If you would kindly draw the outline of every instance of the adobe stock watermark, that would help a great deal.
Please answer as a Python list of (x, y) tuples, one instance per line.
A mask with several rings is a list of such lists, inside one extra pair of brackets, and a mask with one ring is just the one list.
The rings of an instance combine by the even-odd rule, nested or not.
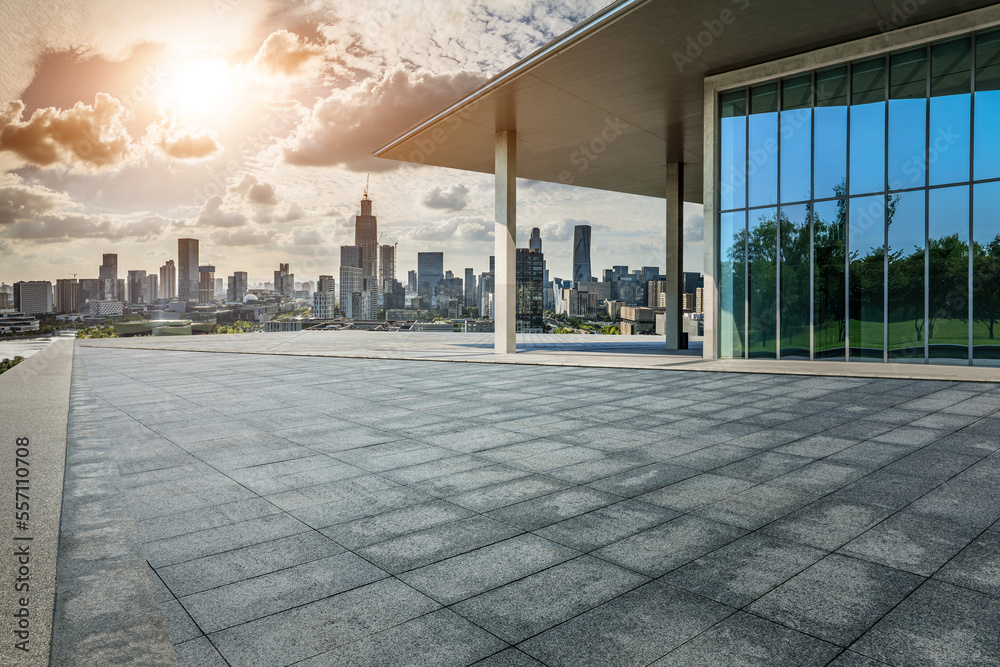
[(739, 12), (743, 12), (751, 6), (751, 0), (730, 0), (737, 9), (726, 8), (720, 11), (717, 18), (703, 20), (702, 25), (704, 29), (687, 38), (684, 51), (674, 51), (672, 55), (673, 61), (679, 72), (683, 73), (685, 67), (694, 64), (696, 59), (703, 55), (723, 34), (728, 26), (736, 22)]
[[(587, 171), (610, 146), (620, 137), (624, 130), (625, 121), (618, 117), (605, 119), (603, 128), (588, 143), (580, 145), (570, 156), (569, 160), (576, 168), (576, 174), (582, 174)], [(565, 184), (573, 184), (575, 177), (572, 170), (562, 170), (559, 175), (559, 182)]]
[(883, 33), (898, 29), (905, 26), (915, 16), (922, 6), (926, 4), (927, 0), (905, 0), (900, 3), (893, 3), (888, 20), (880, 19), (876, 24), (879, 30)]

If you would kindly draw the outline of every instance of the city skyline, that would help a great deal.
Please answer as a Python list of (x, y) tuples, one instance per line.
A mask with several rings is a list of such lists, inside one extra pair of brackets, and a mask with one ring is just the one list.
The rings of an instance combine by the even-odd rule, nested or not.
[[(493, 177), (371, 159), (370, 152), (407, 126), (413, 113), (431, 113), (603, 6), (600, 0), (585, 3), (541, 2), (412, 3), (391, 21), (381, 4), (320, 3), (307, 10), (279, 12), (263, 2), (204, 3), (205, 9), (168, 10), (137, 1), (119, 15), (102, 13), (87, 4), (62, 38), (35, 28), (34, 6), (0, 9), (6, 24), (27, 26), (0, 37), (12, 61), (0, 78), (0, 280), (7, 282), (88, 275), (96, 255), (117, 253), (121, 269), (154, 272), (175, 255), (171, 247), (179, 238), (199, 238), (200, 252), (224, 273), (245, 269), (254, 278), (267, 275), (278, 262), (290, 262), (311, 276), (338, 271), (339, 246), (354, 242), (357, 202), (368, 172), (380, 230), (400, 241), (397, 277), (416, 267), (417, 252), (444, 251), (456, 273), (472, 266), (478, 274), (493, 251)], [(552, 275), (571, 276), (571, 248), (561, 246), (577, 223), (594, 226), (593, 265), (663, 263), (663, 200), (526, 181), (520, 182), (519, 224), (525, 231), (538, 226), (548, 242), (547, 261)], [(688, 270), (700, 270), (700, 207), (689, 206)], [(364, 60), (347, 52), (351, 39), (367, 50)], [(400, 67), (397, 42), (415, 57)], [(433, 24), (442, 36), (432, 40), (422, 28)], [(86, 135), (62, 134), (58, 128), (82, 128)], [(476, 48), (462, 45), (469, 35), (476, 35)], [(378, 36), (369, 33), (372, 20), (379, 26)], [(494, 26), (483, 36), (487, 18)]]

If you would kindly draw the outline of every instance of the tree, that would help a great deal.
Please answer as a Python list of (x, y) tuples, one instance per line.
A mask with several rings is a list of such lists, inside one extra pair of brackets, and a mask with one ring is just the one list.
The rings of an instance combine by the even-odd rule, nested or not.
[(1000, 234), (984, 246), (978, 243), (973, 243), (973, 285), (974, 289), (973, 308), (973, 316), (975, 320), (984, 324), (987, 328), (990, 340), (995, 339), (995, 327), (1000, 318)]
[(12, 358), (6, 358), (0, 359), (0, 374), (4, 373), (23, 361), (25, 359), (21, 356), (16, 356)]

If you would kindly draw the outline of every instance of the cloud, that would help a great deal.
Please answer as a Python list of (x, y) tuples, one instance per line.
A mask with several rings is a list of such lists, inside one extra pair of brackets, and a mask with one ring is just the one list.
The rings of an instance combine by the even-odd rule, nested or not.
[(467, 71), (438, 75), (427, 73), (413, 75), (403, 69), (387, 72), (381, 80), (369, 80), (346, 90), (336, 91), (330, 96), (318, 102), (285, 143), (284, 156), (286, 162), (299, 166), (340, 166), (353, 171), (384, 171), (396, 168), (398, 163), (371, 157), (372, 152), (411, 126), (415, 119), (422, 119), (481, 84), (487, 78), (481, 74)]
[(435, 187), (425, 195), (423, 202), (424, 206), (433, 209), (440, 209), (452, 212), (456, 212), (463, 209), (467, 206), (469, 190), (465, 185), (457, 184), (446, 190), (442, 191), (440, 186)]
[(212, 234), (211, 239), (213, 243), (218, 246), (235, 247), (242, 247), (266, 245), (272, 243), (275, 233), (273, 230), (257, 230), (248, 228), (233, 230), (218, 230)]
[(244, 196), (246, 200), (252, 204), (267, 206), (274, 206), (278, 204), (278, 200), (275, 191), (275, 187), (271, 184), (259, 182), (256, 177), (251, 174), (246, 174), (237, 185), (228, 188), (229, 192)]
[(210, 227), (227, 228), (242, 227), (247, 224), (247, 218), (243, 213), (231, 211), (223, 209), (223, 201), (221, 197), (217, 195), (207, 200), (200, 213), (198, 219), (198, 224)]
[(17, 175), (0, 176), (0, 225), (10, 224), (24, 220), (28, 220), (41, 215), (51, 213), (61, 208), (73, 205), (66, 196), (45, 188), (25, 185)]
[(126, 113), (120, 101), (104, 93), (97, 93), (93, 107), (79, 102), (70, 109), (60, 110), (53, 107), (37, 109), (27, 121), (21, 120), (25, 105), (19, 100), (8, 104), (6, 110), (0, 114), (0, 150), (12, 152), (29, 163), (44, 167), (59, 163), (77, 164), (93, 168), (116, 167), (129, 158), (131, 139), (124, 124)]
[(284, 30), (278, 30), (267, 37), (255, 57), (253, 62), (256, 67), (265, 74), (291, 77), (307, 73), (310, 65), (324, 55), (324, 47), (316, 44), (311, 44), (300, 38), (297, 34)]
[(221, 147), (215, 132), (209, 128), (194, 128), (186, 127), (179, 123), (173, 113), (163, 113), (157, 123), (150, 126), (147, 135), (149, 142), (154, 145), (167, 156), (177, 159), (198, 159), (207, 157), (219, 151)]
[(438, 242), (461, 241), (479, 241), (484, 242), (493, 240), (495, 222), (473, 217), (458, 217), (447, 220), (418, 226), (408, 234), (409, 238), (415, 241), (431, 241)]
[(95, 238), (116, 242), (125, 240), (140, 241), (156, 238), (171, 229), (177, 222), (158, 215), (139, 214), (138, 218), (124, 221), (105, 216), (82, 214), (70, 215), (46, 215), (8, 225), (0, 229), (7, 238), (40, 242), (68, 241), (86, 238)]

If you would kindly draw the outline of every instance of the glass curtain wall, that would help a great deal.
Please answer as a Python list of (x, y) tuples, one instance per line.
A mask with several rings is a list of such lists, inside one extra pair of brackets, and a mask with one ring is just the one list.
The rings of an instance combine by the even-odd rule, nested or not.
[(1000, 364), (1000, 120), (1000, 29), (942, 41), (723, 93), (720, 133), (720, 352), (723, 357), (778, 358)]

